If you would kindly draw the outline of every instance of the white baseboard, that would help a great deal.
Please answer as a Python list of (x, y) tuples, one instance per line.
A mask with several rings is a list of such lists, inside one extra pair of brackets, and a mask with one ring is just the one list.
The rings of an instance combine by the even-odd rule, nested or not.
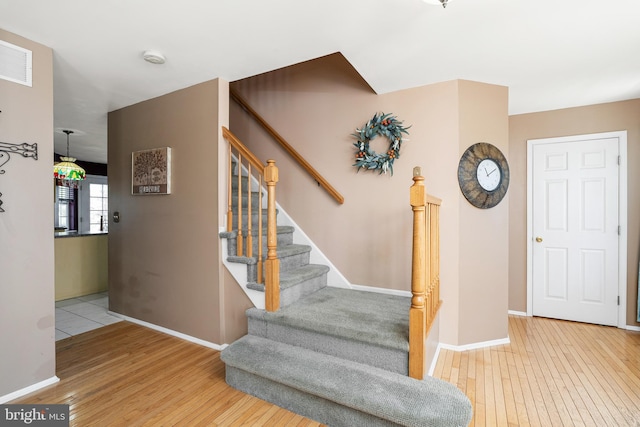
[(511, 315), (527, 317), (529, 315), (525, 312), (511, 310), (508, 310), (508, 314)]
[(433, 374), (435, 370), (439, 356), (440, 351), (442, 347), (441, 348), (441, 343), (439, 343), (436, 349), (436, 351), (428, 371), (428, 376), (433, 376)]
[(397, 290), (385, 288), (381, 288), (369, 286), (351, 284), (351, 288), (355, 290), (363, 291), (368, 292), (372, 292), (385, 294), (392, 295), (407, 297), (411, 297), (412, 296), (411, 292), (407, 291)]
[(443, 343), (440, 343), (439, 347), (443, 349), (456, 351), (459, 352), (479, 349), (483, 348), (496, 346), (510, 344), (510, 340), (508, 336), (506, 338), (488, 341), (469, 344), (460, 346), (456, 346)]
[(10, 401), (14, 400), (23, 396), (39, 390), (43, 388), (56, 383), (61, 380), (56, 376), (16, 391), (0, 397), (0, 405)]
[(229, 345), (227, 344), (220, 345), (213, 343), (176, 331), (141, 320), (124, 315), (116, 312), (108, 311), (108, 313), (114, 316), (133, 323), (176, 337), (196, 344), (216, 350), (221, 351)]
[(625, 326), (623, 329), (627, 330), (632, 331), (640, 332), (640, 327), (636, 326), (626, 325)]

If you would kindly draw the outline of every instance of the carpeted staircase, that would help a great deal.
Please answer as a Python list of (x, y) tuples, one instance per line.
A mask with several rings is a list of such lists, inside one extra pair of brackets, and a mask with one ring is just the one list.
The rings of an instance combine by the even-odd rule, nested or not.
[[(408, 318), (410, 299), (406, 297), (344, 289), (327, 286), (328, 266), (309, 264), (310, 247), (293, 243), (293, 227), (278, 227), (278, 254), (281, 272), (281, 310), (272, 313), (256, 308), (248, 309), (248, 335), (233, 343), (222, 352), (221, 358), (226, 363), (226, 381), (233, 387), (330, 426), (467, 426), (471, 418), (471, 405), (466, 396), (452, 384), (430, 377), (420, 381), (408, 377)], [(255, 283), (257, 259), (234, 256), (237, 232), (224, 232), (221, 237), (228, 239), (229, 261), (246, 263), (250, 289), (263, 290), (263, 286)], [(233, 185), (233, 201), (237, 204), (237, 186)], [(243, 215), (243, 229), (246, 230), (247, 215)], [(256, 194), (252, 205), (257, 206)], [(266, 253), (266, 237), (263, 242)], [(253, 239), (257, 249), (257, 238)]]
[[(280, 262), (280, 305), (284, 307), (307, 295), (327, 286), (327, 274), (330, 268), (325, 265), (309, 264), (311, 246), (293, 243), (294, 228), (290, 226), (277, 226), (277, 251)], [(236, 214), (238, 203), (238, 182), (237, 177), (232, 180), (232, 205), (234, 213), (233, 222), (233, 231), (220, 233), (220, 236), (227, 239), (228, 261), (247, 265), (247, 288), (264, 292), (264, 285), (257, 283), (257, 257), (237, 256), (238, 218)], [(258, 210), (259, 192), (252, 192), (252, 215), (247, 215), (248, 197), (246, 190), (248, 186), (248, 178), (243, 175), (241, 185), (243, 190), (242, 203), (243, 208), (242, 221), (242, 227), (245, 243), (247, 239), (248, 222), (251, 217), (252, 225), (253, 254), (258, 254)], [(262, 242), (263, 250), (263, 258), (266, 259), (267, 249), (266, 227), (267, 223), (267, 214), (265, 208), (262, 212), (263, 236)]]

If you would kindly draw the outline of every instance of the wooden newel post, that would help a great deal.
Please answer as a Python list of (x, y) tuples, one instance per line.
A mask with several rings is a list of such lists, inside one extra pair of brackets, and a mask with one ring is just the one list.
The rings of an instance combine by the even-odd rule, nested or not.
[(413, 213), (413, 232), (411, 288), (412, 296), (409, 317), (409, 376), (416, 379), (423, 379), (425, 374), (426, 356), (425, 352), (426, 330), (426, 304), (425, 300), (426, 268), (426, 228), (425, 224), (426, 216), (426, 189), (424, 185), (424, 178), (419, 167), (415, 167), (413, 173), (414, 184), (410, 187), (410, 202)]
[(271, 312), (279, 310), (280, 298), (279, 261), (277, 257), (276, 206), (276, 184), (278, 181), (278, 169), (275, 165), (275, 160), (267, 160), (267, 165), (265, 169), (265, 179), (267, 186), (267, 258), (265, 267), (266, 271), (265, 284), (265, 307), (267, 311)]

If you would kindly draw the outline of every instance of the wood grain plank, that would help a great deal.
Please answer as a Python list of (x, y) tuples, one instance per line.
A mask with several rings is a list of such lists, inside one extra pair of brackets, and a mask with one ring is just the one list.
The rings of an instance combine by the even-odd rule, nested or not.
[(103, 426), (186, 426), (275, 425), (282, 420), (300, 425), (319, 426), (317, 422), (296, 415), (286, 410), (236, 390), (225, 384), (224, 365), (219, 357), (219, 352), (129, 322), (121, 322), (56, 342), (57, 366), (56, 372), (60, 382), (9, 403), (58, 403), (70, 405), (70, 425), (80, 427), (96, 425)]
[(473, 426), (504, 425), (505, 421), (508, 426), (640, 426), (640, 333), (615, 328), (540, 318), (509, 316), (510, 344), (494, 348), (461, 352), (459, 358), (449, 354), (450, 350), (441, 350), (434, 376), (456, 384), (470, 399), (474, 408)]
[[(553, 426), (558, 425), (639, 426), (640, 415), (640, 333), (613, 328), (547, 319), (509, 316), (510, 345), (460, 352), (441, 350), (434, 376), (457, 385), (471, 400), (475, 411), (471, 426)], [(118, 323), (57, 342), (57, 374), (61, 381), (42, 390), (9, 403), (61, 403), (70, 405), (71, 426), (108, 425), (133, 427), (166, 425), (179, 426), (280, 426), (284, 425), (316, 427), (320, 424), (229, 387), (224, 380), (224, 366), (217, 351), (203, 347), (127, 322)]]

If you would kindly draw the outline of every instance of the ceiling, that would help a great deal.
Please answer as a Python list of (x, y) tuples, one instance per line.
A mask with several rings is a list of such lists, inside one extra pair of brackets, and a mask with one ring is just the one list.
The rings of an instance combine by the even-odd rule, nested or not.
[[(466, 79), (509, 87), (509, 114), (516, 114), (640, 98), (640, 0), (450, 0), (446, 8), (419, 0), (147, 0), (111, 1), (87, 0), (0, 0), (0, 28), (53, 48), (54, 92), (54, 132), (55, 152), (66, 153), (66, 137), (60, 129), (73, 129), (81, 131), (71, 137), (71, 154), (81, 160), (107, 163), (107, 112), (215, 78), (233, 81), (340, 51), (378, 94), (454, 79)], [(146, 49), (155, 49), (166, 55), (166, 64), (154, 65), (141, 60)]]

